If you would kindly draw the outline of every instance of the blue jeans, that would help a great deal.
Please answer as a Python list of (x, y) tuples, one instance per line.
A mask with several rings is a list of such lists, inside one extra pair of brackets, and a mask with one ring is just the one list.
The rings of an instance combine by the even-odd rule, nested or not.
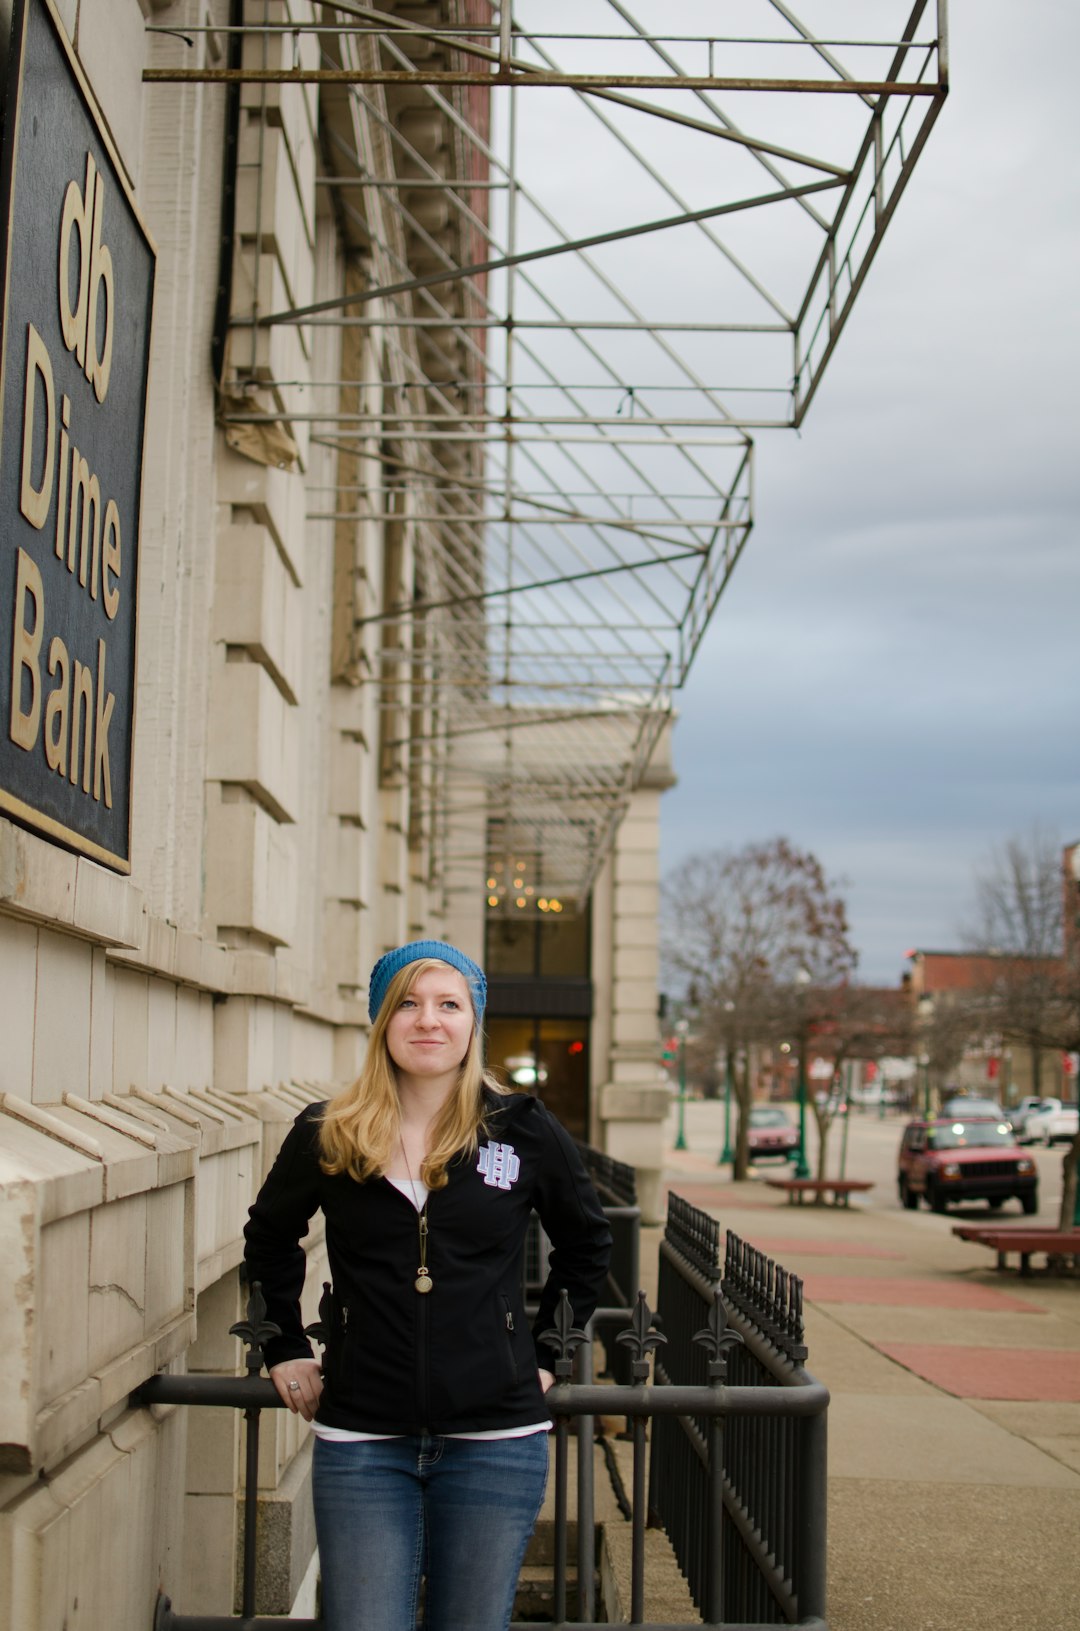
[(421, 1577), (426, 1577), (424, 1631), (506, 1631), (511, 1617), (518, 1574), (543, 1499), (548, 1467), (548, 1436), (543, 1432), (522, 1438), (478, 1441), (423, 1435), (364, 1442), (315, 1441), (313, 1491), (326, 1631), (415, 1631)]

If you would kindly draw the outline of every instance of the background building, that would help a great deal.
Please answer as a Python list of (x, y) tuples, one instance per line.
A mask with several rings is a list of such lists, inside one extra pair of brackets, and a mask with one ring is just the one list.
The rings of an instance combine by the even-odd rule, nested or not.
[[(480, 445), (440, 446), (388, 411), (419, 378), (484, 386), (484, 338), (411, 326), (412, 298), (367, 307), (368, 325), (252, 326), (257, 311), (318, 303), (365, 281), (421, 273), (439, 253), (476, 260), (472, 232), (433, 189), (349, 188), (355, 176), (391, 177), (429, 164), (483, 182), (488, 166), (452, 120), (392, 89), (366, 106), (351, 92), (289, 86), (143, 84), (143, 69), (164, 64), (300, 61), (371, 59), (372, 37), (229, 33), (240, 8), (144, 7), (173, 32), (151, 34), (135, 0), (69, 3), (55, 15), (104, 115), (100, 135), (127, 180), (156, 252), (138, 566), (137, 724), (131, 773), (130, 853), (111, 871), (79, 834), (0, 817), (0, 1164), (6, 1336), (14, 1375), (3, 1427), (3, 1624), (149, 1626), (159, 1582), (183, 1612), (211, 1611), (233, 1600), (237, 1426), (220, 1412), (156, 1417), (127, 1407), (131, 1387), (163, 1365), (232, 1370), (243, 1298), (236, 1273), (247, 1206), (297, 1108), (358, 1070), (366, 1031), (366, 973), (382, 950), (418, 935), (443, 935), (491, 962), (493, 1062), (547, 1095), (577, 1133), (656, 1165), (655, 1025), (658, 794), (668, 778), (666, 735), (652, 754), (656, 768), (619, 795), (621, 822), (582, 901), (557, 869), (549, 892), (560, 910), (539, 911), (545, 851), (511, 806), (491, 808), (482, 756), (452, 742), (456, 688), (479, 736), (486, 704), (467, 692), (487, 671), (475, 618), (442, 604), (484, 575), (475, 536), (444, 549), (441, 522), (482, 474)], [(270, 1423), (263, 1477), (281, 1565), (262, 1606), (274, 1612), (313, 1598), (306, 1436), (284, 1419)], [(488, 908), (487, 867), (513, 865), (528, 844), (529, 910)], [(543, 754), (578, 753), (579, 736), (548, 713)], [(273, 3), (244, 14), (279, 26), (290, 13)], [(478, 300), (467, 282), (449, 297), (459, 316)], [(335, 439), (344, 424), (365, 426), (347, 445)], [(128, 296), (117, 257), (115, 298)], [(483, 221), (486, 192), (468, 196)]]

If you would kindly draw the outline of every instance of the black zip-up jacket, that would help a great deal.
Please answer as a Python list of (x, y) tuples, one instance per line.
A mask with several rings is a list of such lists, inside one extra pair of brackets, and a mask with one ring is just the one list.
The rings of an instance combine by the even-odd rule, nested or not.
[[(527, 1095), (489, 1095), (478, 1156), (458, 1156), (447, 1168), (448, 1184), (428, 1196), (427, 1266), (434, 1285), (426, 1296), (414, 1290), (419, 1257), (418, 1214), (411, 1201), (383, 1177), (360, 1184), (347, 1175), (326, 1176), (319, 1166), (317, 1140), (320, 1103), (301, 1111), (252, 1208), (245, 1232), (248, 1277), (261, 1283), (269, 1316), (283, 1334), (265, 1343), (267, 1367), (292, 1358), (312, 1357), (298, 1307), (307, 1263), (300, 1242), (316, 1209), (323, 1209), (333, 1289), (333, 1312), (323, 1360), (324, 1387), (317, 1419), (327, 1425), (362, 1432), (451, 1434), (525, 1426), (545, 1419), (537, 1366), (553, 1370), (556, 1355), (538, 1339), (553, 1326), (560, 1290), (566, 1288), (579, 1328), (590, 1318), (605, 1280), (612, 1241), (608, 1225), (572, 1139), (539, 1100)], [(530, 1335), (522, 1299), (522, 1259), (527, 1223), (535, 1208), (552, 1243), (550, 1271)]]

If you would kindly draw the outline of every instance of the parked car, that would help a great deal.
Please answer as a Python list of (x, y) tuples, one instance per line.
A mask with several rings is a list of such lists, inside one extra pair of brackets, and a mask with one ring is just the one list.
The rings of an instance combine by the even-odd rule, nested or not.
[(940, 1114), (944, 1117), (987, 1117), (1002, 1120), (1010, 1119), (1009, 1114), (998, 1102), (988, 1098), (959, 1094), (948, 1096), (942, 1101)]
[(1056, 1098), (1047, 1098), (1042, 1100), (1038, 1108), (1029, 1112), (1025, 1119), (1021, 1139), (1024, 1143), (1040, 1142), (1049, 1146), (1059, 1140), (1070, 1142), (1075, 1138), (1080, 1127), (1080, 1108), (1074, 1103), (1068, 1103)]
[(1027, 1117), (1044, 1103), (1040, 1095), (1030, 1095), (1021, 1099), (1018, 1104), (1007, 1108), (1006, 1114), (1013, 1126), (1019, 1141), (1023, 1141), (1023, 1133)]
[(1034, 1214), (1038, 1207), (1038, 1181), (1035, 1163), (1017, 1144), (1010, 1124), (1003, 1118), (958, 1118), (949, 1116), (911, 1121), (904, 1130), (898, 1157), (898, 1187), (901, 1203), (908, 1209), (916, 1209), (921, 1196), (935, 1212), (944, 1212), (951, 1202), (985, 1199), (994, 1210), (1011, 1198), (1018, 1198), (1025, 1214)]
[(897, 1086), (890, 1082), (877, 1079), (872, 1082), (862, 1084), (853, 1088), (850, 1097), (854, 1104), (865, 1106), (895, 1105), (900, 1102), (901, 1093)]
[(799, 1132), (780, 1107), (762, 1105), (752, 1107), (749, 1113), (748, 1138), (748, 1150), (752, 1160), (774, 1157), (786, 1160), (796, 1152), (799, 1146)]

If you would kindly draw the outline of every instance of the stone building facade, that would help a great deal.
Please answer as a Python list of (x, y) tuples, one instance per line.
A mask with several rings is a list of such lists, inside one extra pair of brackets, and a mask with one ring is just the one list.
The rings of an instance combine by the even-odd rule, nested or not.
[[(381, 951), (416, 935), (441, 935), (485, 956), (486, 808), (470, 791), (467, 747), (435, 759), (423, 749), (446, 715), (430, 673), (433, 652), (456, 631), (388, 615), (421, 595), (440, 602), (455, 566), (423, 552), (401, 468), (430, 463), (420, 430), (395, 436), (384, 415), (419, 367), (433, 374), (439, 338), (374, 301), (369, 325), (257, 325), (252, 314), (315, 306), (368, 274), (388, 280), (387, 254), (422, 270), (422, 245), (456, 229), (420, 192), (408, 228), (393, 219), (389, 190), (370, 189), (360, 211), (352, 181), (392, 177), (391, 132), (402, 131), (435, 162), (464, 162), (452, 126), (402, 98), (367, 112), (342, 89), (293, 84), (156, 83), (146, 72), (180, 63), (351, 61), (363, 37), (289, 33), (288, 23), (315, 16), (307, 0), (56, 0), (32, 0), (57, 37), (155, 250), (142, 466), (134, 684), (134, 720), (128, 850), (110, 863), (76, 829), (42, 819), (21, 792), (0, 809), (0, 1314), (9, 1383), (0, 1394), (0, 1624), (12, 1631), (149, 1631), (159, 1590), (182, 1612), (229, 1613), (235, 1598), (239, 1425), (228, 1411), (139, 1409), (131, 1393), (158, 1370), (235, 1371), (242, 1225), (257, 1187), (298, 1108), (354, 1075), (365, 1049), (367, 972)], [(668, 781), (666, 734), (630, 793), (581, 911), (588, 913), (585, 1133), (641, 1170), (645, 1208), (657, 1201), (659, 1124), (668, 1100), (655, 1084), (659, 797)], [(265, 1425), (260, 1481), (274, 1567), (263, 1580), (260, 1612), (312, 1612), (315, 1589), (306, 1432), (281, 1412)], [(12, 625), (14, 569), (5, 545), (0, 616)], [(463, 483), (477, 474), (468, 446), (441, 475)], [(321, 412), (342, 425), (346, 409), (364, 435), (328, 434)], [(324, 1261), (313, 1233), (309, 1285), (318, 1288)], [(482, 353), (450, 360), (481, 378)], [(11, 718), (26, 699), (6, 688)]]

